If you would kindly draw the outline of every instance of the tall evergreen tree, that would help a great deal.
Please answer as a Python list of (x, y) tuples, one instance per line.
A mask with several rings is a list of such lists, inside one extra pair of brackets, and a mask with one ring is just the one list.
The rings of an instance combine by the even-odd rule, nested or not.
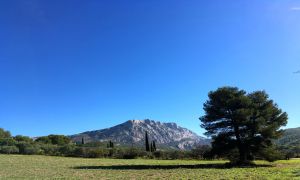
[(107, 144), (107, 148), (114, 148), (114, 143), (110, 140)]
[(153, 151), (156, 151), (156, 145), (154, 139), (152, 142), (153, 147)]
[(84, 137), (82, 137), (82, 142), (81, 143), (82, 145), (85, 144), (84, 139)]
[(151, 140), (150, 147), (150, 152), (153, 152), (153, 144)]
[(287, 114), (277, 107), (277, 106), (268, 96), (264, 91), (258, 91), (248, 94), (244, 91), (234, 87), (223, 87), (209, 93), (209, 100), (204, 105), (205, 115), (200, 118), (202, 123), (201, 126), (206, 129), (206, 135), (212, 136), (212, 148), (214, 152), (225, 155), (232, 153), (234, 149), (237, 149), (239, 154), (238, 163), (245, 163), (249, 162), (250, 157), (260, 153), (261, 152), (269, 152), (262, 155), (268, 160), (267, 156), (271, 154), (268, 148), (272, 147), (272, 140), (278, 138), (281, 133), (280, 127), (286, 125), (287, 121)]
[(150, 150), (149, 143), (148, 134), (146, 130), (145, 135), (145, 148), (148, 153)]

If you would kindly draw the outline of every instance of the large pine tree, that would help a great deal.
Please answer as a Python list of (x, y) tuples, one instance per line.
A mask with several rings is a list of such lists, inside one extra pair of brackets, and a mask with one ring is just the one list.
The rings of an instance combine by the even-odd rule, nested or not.
[(200, 118), (202, 123), (201, 126), (206, 129), (206, 135), (212, 136), (212, 146), (214, 153), (226, 155), (232, 155), (232, 154), (236, 148), (239, 155), (237, 163), (244, 163), (249, 162), (253, 156), (263, 152), (269, 152), (269, 154), (264, 154), (264, 156), (269, 156), (271, 151), (265, 151), (272, 146), (272, 140), (278, 138), (281, 134), (280, 127), (286, 125), (287, 121), (287, 114), (280, 109), (278, 107), (268, 96), (264, 91), (258, 91), (248, 94), (244, 90), (240, 90), (235, 87), (223, 87), (209, 93), (209, 100), (204, 105), (205, 115)]

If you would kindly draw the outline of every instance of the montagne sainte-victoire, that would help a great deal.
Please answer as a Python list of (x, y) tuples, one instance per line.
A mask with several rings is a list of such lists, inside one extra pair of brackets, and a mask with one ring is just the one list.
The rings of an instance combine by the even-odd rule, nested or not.
[(145, 132), (147, 131), (150, 140), (154, 140), (159, 147), (187, 150), (195, 147), (198, 145), (205, 145), (210, 144), (210, 140), (200, 136), (193, 132), (185, 128), (179, 126), (175, 123), (164, 123), (157, 121), (150, 120), (146, 119), (147, 120), (130, 120), (123, 123), (110, 128), (103, 129), (99, 130), (89, 131), (74, 135), (70, 136), (73, 141), (77, 142), (81, 142), (83, 137), (85, 142), (91, 142), (96, 141), (100, 142), (111, 141), (121, 145), (127, 145), (142, 146), (145, 141)]

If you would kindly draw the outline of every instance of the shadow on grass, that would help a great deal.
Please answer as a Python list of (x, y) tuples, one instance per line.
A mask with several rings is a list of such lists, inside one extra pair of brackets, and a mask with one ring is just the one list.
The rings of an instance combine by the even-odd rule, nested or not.
[(295, 177), (300, 177), (300, 172), (298, 171), (294, 171), (293, 173)]
[(258, 165), (238, 166), (234, 166), (228, 163), (224, 164), (206, 164), (186, 165), (121, 165), (101, 166), (82, 166), (72, 167), (75, 169), (88, 169), (111, 170), (135, 170), (154, 169), (177, 169), (181, 168), (190, 169), (220, 169), (239, 168), (251, 168), (268, 167), (272, 167), (272, 165), (264, 165), (262, 164)]

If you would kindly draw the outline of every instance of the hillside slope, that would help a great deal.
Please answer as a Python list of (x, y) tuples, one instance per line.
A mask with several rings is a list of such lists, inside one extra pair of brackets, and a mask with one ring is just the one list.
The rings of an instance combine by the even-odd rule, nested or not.
[(300, 146), (300, 127), (296, 128), (285, 129), (282, 137), (276, 141), (276, 144), (283, 146)]

